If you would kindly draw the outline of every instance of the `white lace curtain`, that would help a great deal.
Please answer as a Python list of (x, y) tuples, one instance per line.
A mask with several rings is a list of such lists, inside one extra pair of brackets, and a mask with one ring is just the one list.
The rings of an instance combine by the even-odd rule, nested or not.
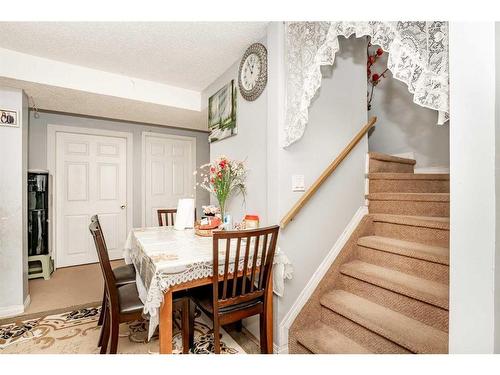
[(320, 69), (321, 65), (332, 65), (336, 54), (339, 49), (338, 36), (350, 37), (353, 33), (356, 37), (369, 36), (372, 44), (380, 46), (384, 51), (389, 53), (387, 66), (395, 78), (406, 83), (415, 103), (438, 111), (438, 124), (442, 124), (448, 120), (449, 106), (448, 45), (448, 22), (433, 21), (431, 22), (291, 22), (286, 25), (287, 106), (284, 142), (285, 148), (302, 137), (308, 121), (308, 109), (312, 99), (321, 84), (322, 77)]

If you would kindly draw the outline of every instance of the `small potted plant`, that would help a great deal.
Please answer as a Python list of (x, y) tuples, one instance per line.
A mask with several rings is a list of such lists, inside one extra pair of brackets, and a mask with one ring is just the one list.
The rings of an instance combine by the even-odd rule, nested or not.
[(220, 156), (213, 162), (203, 165), (199, 168), (202, 181), (196, 184), (214, 195), (218, 201), (221, 218), (223, 223), (226, 215), (226, 209), (229, 198), (238, 194), (246, 195), (246, 190), (245, 183), (247, 172), (243, 162), (229, 159), (225, 156)]

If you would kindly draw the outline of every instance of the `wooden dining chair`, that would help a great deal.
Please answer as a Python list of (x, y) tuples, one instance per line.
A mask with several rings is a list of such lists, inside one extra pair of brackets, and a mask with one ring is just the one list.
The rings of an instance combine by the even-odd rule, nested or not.
[[(220, 353), (220, 326), (236, 322), (254, 315), (259, 315), (260, 325), (260, 339), (261, 353), (269, 353), (273, 350), (267, 346), (268, 321), (272, 323), (272, 317), (265, 316), (271, 311), (266, 311), (268, 295), (273, 296), (268, 292), (272, 285), (271, 281), (273, 262), (279, 229), (279, 225), (253, 230), (227, 231), (213, 231), (213, 271), (211, 291), (204, 290), (200, 288), (193, 291), (193, 301), (213, 320), (214, 342), (214, 353)], [(225, 242), (225, 254), (220, 264), (223, 265), (223, 274), (219, 274), (219, 253), (221, 241)], [(238, 272), (230, 272), (231, 256), (235, 258), (234, 265), (242, 264), (242, 270)]]
[[(131, 264), (113, 268), (112, 270), (115, 280), (117, 288), (118, 287), (136, 282), (136, 276), (135, 267)], [(106, 312), (106, 287), (104, 286), (102, 303), (98, 322), (97, 326), (102, 326)], [(91, 222), (94, 223), (95, 222), (102, 234), (102, 228), (99, 221), (98, 215), (93, 215), (91, 218)], [(98, 343), (98, 347), (101, 347), (103, 338), (103, 330), (101, 330)], [(104, 243), (106, 246), (104, 236), (103, 238)]]
[[(169, 209), (158, 209), (157, 212), (159, 226), (173, 226), (175, 225), (174, 220), (174, 216), (177, 212), (177, 209), (173, 208)], [(196, 207), (194, 210), (194, 219), (196, 222)], [(165, 220), (162, 219), (165, 218)]]
[[(142, 319), (142, 312), (144, 307), (139, 297), (138, 291), (135, 283), (131, 283), (118, 287), (116, 283), (116, 279), (110, 264), (108, 253), (104, 237), (98, 221), (95, 221), (90, 224), (89, 229), (93, 237), (98, 256), (105, 282), (106, 296), (106, 305), (102, 329), (103, 333), (100, 352), (102, 355), (107, 352), (108, 341), (110, 341), (110, 354), (117, 354), (117, 349), (120, 323), (129, 322)], [(175, 294), (173, 304), (173, 310), (181, 310), (181, 316), (183, 353), (188, 353), (194, 341), (194, 309), (190, 309), (190, 299), (185, 295), (179, 295)]]

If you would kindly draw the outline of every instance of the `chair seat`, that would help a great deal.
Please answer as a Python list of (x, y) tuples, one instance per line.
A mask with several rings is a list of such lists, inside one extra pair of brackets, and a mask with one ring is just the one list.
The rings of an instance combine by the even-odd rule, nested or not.
[(134, 313), (142, 311), (144, 306), (141, 300), (140, 300), (138, 291), (135, 283), (127, 284), (122, 286), (118, 289), (118, 293), (119, 305), (120, 313)]
[[(205, 287), (195, 288), (193, 292), (191, 293), (191, 297), (198, 306), (206, 313), (213, 316), (213, 295), (212, 286), (207, 286)], [(244, 302), (237, 304), (232, 305), (225, 307), (219, 308), (219, 313), (223, 314), (240, 310), (246, 309), (259, 304), (263, 304), (262, 299), (255, 299), (253, 300)], [(222, 284), (220, 282), (219, 286)]]
[(114, 268), (113, 273), (115, 277), (116, 283), (117, 286), (121, 286), (126, 284), (135, 283), (136, 281), (136, 275), (135, 268), (131, 263), (130, 265), (126, 265)]
[[(141, 300), (140, 300), (138, 291), (135, 283), (131, 284), (126, 284), (118, 288), (118, 294), (120, 309), (120, 313), (133, 313), (142, 311), (144, 306)], [(188, 298), (186, 291), (178, 291), (173, 294), (174, 309), (182, 307), (179, 304), (183, 299)]]

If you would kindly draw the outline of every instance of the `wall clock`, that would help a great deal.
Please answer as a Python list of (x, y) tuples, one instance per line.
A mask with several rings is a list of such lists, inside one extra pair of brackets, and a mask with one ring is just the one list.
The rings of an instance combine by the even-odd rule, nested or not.
[(247, 49), (242, 58), (239, 68), (239, 73), (238, 82), (241, 95), (248, 101), (254, 101), (259, 97), (265, 88), (267, 83), (267, 51), (264, 45), (260, 43), (254, 43)]

